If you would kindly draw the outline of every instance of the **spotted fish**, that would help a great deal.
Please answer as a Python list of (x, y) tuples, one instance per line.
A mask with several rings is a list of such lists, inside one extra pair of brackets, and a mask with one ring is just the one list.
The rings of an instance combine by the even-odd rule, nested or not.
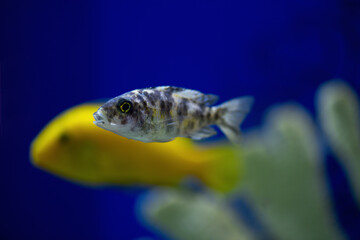
[(253, 97), (242, 97), (236, 98), (217, 106), (212, 106), (218, 99), (217, 95), (208, 94), (204, 94), (199, 91), (177, 87), (167, 86), (161, 86), (135, 90), (125, 93), (110, 100), (100, 107), (93, 115), (97, 126), (128, 138), (144, 142), (167, 142), (172, 140), (177, 137), (186, 137), (198, 140), (212, 136), (216, 134), (216, 130), (209, 125), (217, 125), (233, 143), (239, 143), (240, 139), (240, 124), (250, 110), (253, 101)]

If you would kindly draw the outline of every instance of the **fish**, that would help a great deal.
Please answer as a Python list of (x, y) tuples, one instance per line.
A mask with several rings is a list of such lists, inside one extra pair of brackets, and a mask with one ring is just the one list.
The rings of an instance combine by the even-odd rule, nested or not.
[(232, 143), (237, 144), (241, 142), (241, 137), (239, 125), (250, 110), (253, 103), (253, 97), (248, 96), (235, 98), (220, 105), (216, 106), (211, 106), (218, 100), (218, 96), (211, 94), (204, 94), (198, 91), (179, 87), (164, 86), (133, 90), (111, 99), (104, 104), (93, 114), (96, 126), (130, 139), (141, 141), (146, 143), (155, 142), (166, 142), (171, 141), (177, 137), (183, 137), (198, 140), (210, 137), (218, 133), (211, 125), (217, 125)]
[(171, 186), (175, 187), (180, 186), (190, 177), (198, 180), (204, 187), (220, 192), (227, 192), (232, 190), (241, 182), (242, 172), (242, 151), (230, 144), (213, 144), (209, 146), (203, 146), (195, 145), (191, 139), (181, 138), (165, 143), (146, 143), (130, 140), (99, 128), (93, 124), (92, 113), (99, 108), (101, 104), (85, 103), (69, 109), (57, 116), (41, 130), (31, 143), (30, 152), (31, 163), (38, 168), (69, 181), (86, 186)]
[(217, 106), (211, 106), (218, 101), (218, 96), (211, 94), (204, 94), (198, 91), (179, 87), (165, 86), (133, 90), (111, 99), (104, 104), (93, 114), (95, 121), (95, 125), (99, 127), (127, 138), (147, 143), (154, 142), (168, 142), (178, 137), (190, 138), (195, 140), (199, 140), (213, 136), (218, 132), (210, 125), (218, 125), (219, 127), (232, 143), (239, 144), (241, 141), (241, 137), (239, 125), (250, 110), (253, 103), (253, 97), (248, 96), (236, 98)]
[(218, 132), (210, 125), (218, 125), (231, 142), (238, 144), (241, 142), (241, 137), (239, 125), (250, 110), (253, 103), (253, 98), (249, 96), (236, 98), (217, 106), (211, 106), (218, 100), (218, 96), (211, 94), (204, 94), (198, 91), (179, 87), (165, 86), (133, 90), (111, 99), (104, 104), (94, 113), (95, 125), (124, 137), (147, 143), (152, 142), (166, 142), (171, 141), (177, 137), (184, 137), (199, 140), (213, 136)]

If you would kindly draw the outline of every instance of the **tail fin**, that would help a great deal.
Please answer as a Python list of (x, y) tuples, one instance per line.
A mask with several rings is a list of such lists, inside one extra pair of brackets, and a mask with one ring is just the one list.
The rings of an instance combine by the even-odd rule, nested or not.
[(208, 160), (202, 172), (201, 177), (202, 181), (210, 188), (222, 193), (226, 193), (231, 191), (235, 189), (241, 179), (243, 172), (243, 168), (241, 155), (241, 151), (233, 146), (224, 146), (210, 149), (208, 153)]
[(238, 144), (241, 140), (240, 124), (244, 119), (250, 110), (253, 103), (253, 97), (248, 96), (244, 97), (241, 97), (233, 99), (222, 104), (216, 107), (218, 112), (219, 110), (222, 116), (220, 118), (217, 123), (223, 132), (232, 143)]

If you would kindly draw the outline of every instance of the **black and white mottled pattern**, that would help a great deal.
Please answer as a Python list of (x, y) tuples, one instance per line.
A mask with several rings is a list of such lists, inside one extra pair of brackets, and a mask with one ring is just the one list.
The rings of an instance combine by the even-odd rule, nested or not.
[[(128, 138), (146, 142), (166, 142), (178, 137), (189, 137), (195, 139), (201, 139), (216, 134), (216, 131), (207, 126), (217, 124), (221, 127), (226, 128), (234, 133), (239, 135), (239, 122), (230, 117), (227, 118), (233, 122), (228, 122), (226, 117), (229, 112), (239, 112), (241, 109), (232, 110), (233, 105), (239, 102), (239, 99), (233, 102), (229, 101), (229, 106), (224, 105), (216, 106), (210, 106), (218, 100), (217, 96), (209, 94), (204, 94), (198, 91), (178, 87), (166, 86), (161, 86), (135, 90), (125, 93), (106, 102), (94, 115), (96, 125), (117, 134)], [(248, 110), (243, 112), (246, 114), (251, 107), (247, 106)], [(124, 103), (127, 104), (124, 112)], [(251, 101), (247, 100), (249, 106)], [(236, 121), (237, 126), (233, 126)]]

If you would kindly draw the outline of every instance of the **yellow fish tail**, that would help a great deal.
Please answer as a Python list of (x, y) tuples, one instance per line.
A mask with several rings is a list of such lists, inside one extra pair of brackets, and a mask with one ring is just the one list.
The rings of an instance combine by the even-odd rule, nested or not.
[(201, 178), (204, 183), (209, 187), (213, 189), (222, 193), (227, 193), (235, 189), (238, 185), (240, 181), (243, 174), (243, 166), (241, 156), (241, 152), (233, 146), (228, 146), (224, 147), (220, 147), (213, 149), (209, 150), (208, 160), (203, 170)]

